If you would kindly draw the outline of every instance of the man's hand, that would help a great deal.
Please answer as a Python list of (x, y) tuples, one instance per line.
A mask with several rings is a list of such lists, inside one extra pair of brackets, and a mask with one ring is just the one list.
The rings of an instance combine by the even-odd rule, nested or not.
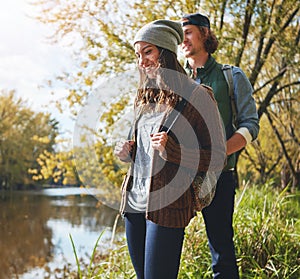
[(232, 137), (228, 139), (227, 144), (227, 150), (226, 155), (231, 155), (231, 154), (236, 152), (240, 150), (245, 147), (247, 143), (245, 138), (240, 134), (238, 133), (234, 133)]

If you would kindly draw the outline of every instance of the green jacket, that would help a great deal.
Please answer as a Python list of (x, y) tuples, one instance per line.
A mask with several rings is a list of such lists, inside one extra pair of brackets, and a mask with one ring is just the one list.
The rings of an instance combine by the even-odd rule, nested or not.
[[(232, 136), (236, 129), (243, 127), (247, 128), (251, 135), (253, 140), (257, 137), (259, 129), (259, 122), (255, 102), (252, 96), (253, 89), (248, 79), (241, 69), (237, 67), (232, 68), (233, 75), (235, 103), (237, 108), (237, 118), (238, 126), (235, 128), (232, 122), (232, 111), (230, 99), (228, 91), (229, 89), (222, 69), (223, 65), (216, 62), (214, 58), (210, 56), (204, 67), (198, 68), (196, 77), (194, 77), (191, 69), (188, 63), (186, 63), (186, 69), (189, 76), (194, 78), (196, 82), (210, 86), (213, 90), (215, 98), (218, 104), (218, 108), (221, 116), (226, 134), (226, 139), (228, 139)], [(224, 169), (224, 171), (234, 168), (236, 164), (236, 154), (233, 154), (227, 157), (227, 164)]]

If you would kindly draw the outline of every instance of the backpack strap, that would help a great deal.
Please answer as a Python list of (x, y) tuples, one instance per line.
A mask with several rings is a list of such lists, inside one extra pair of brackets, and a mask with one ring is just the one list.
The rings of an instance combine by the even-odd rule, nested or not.
[(167, 118), (164, 124), (164, 126), (161, 130), (161, 131), (165, 131), (168, 134), (177, 120), (179, 116), (183, 110), (187, 103), (187, 100), (183, 98), (177, 103), (175, 107)]
[[(232, 66), (227, 64), (223, 64), (222, 68), (224, 75), (225, 78), (228, 85), (228, 88), (232, 111), (232, 123), (235, 129), (237, 129), (237, 108), (234, 96), (234, 88), (233, 79)], [(234, 175), (236, 187), (237, 189), (239, 185), (239, 177), (237, 169), (237, 165), (238, 159), (240, 154), (243, 149), (236, 152), (236, 165), (234, 169)]]
[(228, 65), (229, 64), (224, 64), (222, 67), (222, 68), (224, 75), (225, 78), (228, 85), (228, 92), (230, 99), (232, 111), (232, 122), (235, 128), (237, 128), (237, 109), (234, 96), (234, 88), (233, 79), (232, 66)]
[(168, 133), (170, 132), (173, 126), (182, 112), (184, 108), (189, 101), (190, 96), (191, 98), (192, 93), (198, 85), (196, 82), (192, 81), (190, 83), (189, 81), (185, 88), (185, 96), (182, 96), (182, 99), (176, 104), (174, 108), (171, 112), (169, 116), (167, 118), (164, 124), (162, 129), (159, 131), (164, 131)]

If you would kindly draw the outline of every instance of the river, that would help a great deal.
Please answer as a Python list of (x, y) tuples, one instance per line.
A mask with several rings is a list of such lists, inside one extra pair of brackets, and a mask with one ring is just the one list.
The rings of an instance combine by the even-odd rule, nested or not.
[[(57, 269), (69, 268), (76, 269), (76, 263), (70, 236), (72, 237), (78, 257), (88, 263), (95, 244), (99, 236), (103, 231), (97, 250), (104, 250), (110, 247), (113, 226), (117, 215), (117, 211), (98, 203), (96, 198), (83, 189), (75, 188), (52, 189), (36, 191), (18, 191), (10, 193), (0, 192), (0, 279), (15, 278), (23, 279), (44, 278), (59, 278), (54, 275)], [(118, 238), (123, 236), (122, 221), (118, 220)]]

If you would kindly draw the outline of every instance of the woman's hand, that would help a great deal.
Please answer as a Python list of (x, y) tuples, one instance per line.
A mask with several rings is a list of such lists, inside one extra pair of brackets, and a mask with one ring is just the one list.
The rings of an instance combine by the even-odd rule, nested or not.
[(130, 140), (120, 140), (120, 141), (116, 143), (116, 145), (114, 149), (114, 154), (122, 161), (128, 161), (128, 160), (130, 157), (130, 153), (132, 150), (134, 143), (134, 141)]
[(164, 152), (165, 148), (168, 138), (168, 136), (166, 132), (158, 132), (160, 133), (155, 133), (150, 135), (151, 139), (152, 147), (156, 150), (157, 150), (162, 154)]

